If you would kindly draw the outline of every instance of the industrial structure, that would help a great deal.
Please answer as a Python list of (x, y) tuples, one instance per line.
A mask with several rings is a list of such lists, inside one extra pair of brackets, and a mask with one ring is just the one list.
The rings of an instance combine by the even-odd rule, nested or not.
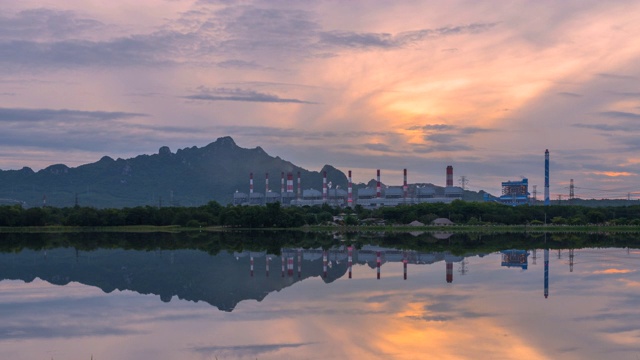
[[(249, 194), (237, 191), (233, 196), (233, 204), (238, 205), (263, 205), (269, 203), (278, 202), (287, 206), (310, 206), (326, 204), (333, 206), (350, 207), (358, 205), (369, 208), (427, 203), (449, 203), (454, 200), (463, 198), (466, 176), (461, 180), (463, 187), (453, 186), (453, 166), (449, 165), (446, 169), (445, 187), (443, 191), (438, 191), (434, 185), (418, 186), (409, 188), (407, 180), (407, 169), (403, 169), (403, 184), (399, 186), (383, 186), (381, 180), (381, 171), (377, 168), (375, 187), (369, 187), (354, 189), (352, 181), (352, 171), (348, 170), (348, 185), (346, 190), (342, 189), (337, 185), (334, 189), (331, 183), (327, 183), (327, 173), (323, 172), (322, 192), (313, 188), (302, 189), (300, 174), (298, 171), (297, 192), (293, 188), (293, 174), (288, 172), (285, 190), (285, 173), (282, 172), (280, 193), (272, 192), (269, 188), (268, 173), (265, 177), (265, 194), (253, 192), (253, 173), (250, 174)], [(511, 181), (501, 182), (502, 194), (497, 198), (485, 193), (485, 201), (493, 201), (503, 204), (513, 206), (528, 204), (532, 202), (530, 197), (528, 179), (523, 177), (520, 181)], [(545, 168), (544, 205), (550, 205), (549, 184), (549, 150), (545, 149)], [(537, 190), (534, 184), (533, 189), (533, 203), (536, 203)], [(569, 198), (573, 200), (573, 179), (571, 179), (570, 193)]]
[(449, 203), (457, 199), (462, 199), (464, 190), (460, 187), (453, 186), (453, 166), (446, 166), (446, 186), (443, 193), (438, 194), (435, 187), (431, 185), (416, 188), (411, 193), (407, 181), (407, 169), (403, 169), (403, 186), (382, 187), (380, 168), (376, 173), (376, 187), (355, 189), (353, 187), (351, 170), (348, 171), (348, 186), (346, 190), (342, 189), (338, 186), (334, 188), (331, 183), (327, 181), (327, 173), (323, 171), (322, 192), (313, 188), (302, 189), (300, 174), (298, 171), (297, 192), (293, 188), (293, 174), (287, 173), (286, 191), (283, 172), (281, 176), (281, 192), (277, 193), (269, 189), (268, 174), (265, 175), (265, 194), (254, 192), (253, 173), (249, 175), (249, 194), (237, 191), (233, 196), (233, 204), (238, 205), (263, 205), (269, 203), (279, 202), (286, 206), (310, 206), (326, 204), (333, 206), (350, 207), (358, 205), (369, 208), (439, 202)]
[(520, 181), (512, 181), (502, 182), (502, 195), (498, 198), (498, 202), (507, 205), (515, 206), (529, 203), (528, 180), (527, 178), (524, 178)]
[(545, 176), (544, 201), (544, 205), (546, 206), (550, 205), (549, 183), (549, 151), (547, 148), (545, 151)]

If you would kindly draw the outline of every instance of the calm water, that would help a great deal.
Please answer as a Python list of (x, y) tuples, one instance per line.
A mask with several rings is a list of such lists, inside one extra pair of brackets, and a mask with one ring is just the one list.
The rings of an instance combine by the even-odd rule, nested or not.
[(278, 255), (260, 251), (220, 251), (216, 256), (200, 250), (175, 249), (127, 250), (115, 247), (111, 249), (79, 250), (71, 246), (35, 250), (24, 248), (16, 253), (0, 252), (0, 359), (249, 359), (615, 359), (640, 359), (640, 250), (624, 248), (524, 249), (510, 252), (470, 253), (460, 257), (447, 252), (422, 252), (361, 244), (351, 250), (351, 268), (348, 246), (336, 246), (329, 250), (282, 248)]

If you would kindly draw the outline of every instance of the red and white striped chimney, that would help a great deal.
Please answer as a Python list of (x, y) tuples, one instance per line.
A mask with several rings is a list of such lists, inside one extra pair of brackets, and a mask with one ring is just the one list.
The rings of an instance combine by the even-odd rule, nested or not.
[(250, 173), (250, 180), (249, 184), (250, 188), (249, 189), (250, 194), (253, 194), (253, 173)]
[(325, 170), (323, 173), (323, 202), (326, 202), (327, 200), (327, 175)]
[(297, 174), (298, 180), (297, 197), (299, 201), (301, 198), (301, 191), (302, 193), (301, 184), (301, 174), (299, 171)]
[(287, 176), (287, 193), (293, 193), (293, 175), (292, 173), (288, 173)]
[(452, 187), (453, 185), (453, 168), (450, 164), (446, 169), (446, 186), (448, 187)]
[(282, 172), (281, 173), (281, 194), (283, 194), (285, 190), (285, 185), (284, 174), (286, 173)]
[(269, 174), (268, 171), (265, 175), (265, 197), (266, 195), (269, 191)]
[(446, 263), (446, 282), (448, 283), (452, 283), (453, 279), (453, 263), (448, 261)]
[(403, 190), (403, 196), (406, 201), (407, 195), (408, 190), (407, 177), (407, 170), (405, 167), (404, 171), (404, 175)]
[(376, 196), (377, 198), (381, 198), (381, 188), (380, 173), (380, 169), (378, 169), (377, 172), (377, 179)]
[(350, 206), (351, 208), (353, 204), (352, 191), (352, 173), (350, 169), (348, 172), (348, 200), (347, 200), (349, 208)]

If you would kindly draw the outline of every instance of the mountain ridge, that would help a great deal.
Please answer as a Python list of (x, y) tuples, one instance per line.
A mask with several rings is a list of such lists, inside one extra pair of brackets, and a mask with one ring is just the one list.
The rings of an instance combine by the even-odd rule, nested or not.
[[(17, 170), (0, 170), (0, 204), (18, 203), (28, 207), (41, 206), (67, 207), (76, 205), (100, 208), (116, 208), (142, 206), (200, 206), (214, 200), (222, 204), (232, 203), (234, 192), (249, 192), (249, 174), (253, 173), (255, 192), (266, 193), (265, 174), (269, 174), (270, 191), (281, 192), (281, 173), (292, 173), (294, 177), (294, 188), (297, 189), (297, 173), (300, 172), (303, 189), (322, 189), (322, 172), (327, 172), (327, 181), (344, 189), (348, 187), (348, 179), (343, 172), (327, 163), (318, 171), (311, 171), (296, 165), (278, 156), (272, 157), (260, 146), (251, 149), (239, 147), (230, 136), (223, 136), (200, 148), (195, 146), (178, 149), (174, 154), (168, 146), (161, 146), (156, 154), (143, 154), (126, 159), (103, 156), (98, 161), (73, 167), (60, 163), (54, 164), (36, 172), (27, 166)], [(465, 198), (478, 200), (478, 193), (466, 191)], [(365, 184), (354, 184), (354, 189), (370, 186), (372, 180)], [(435, 186), (437, 192), (441, 193), (443, 188)]]
[(27, 206), (39, 206), (43, 204), (61, 207), (78, 205), (102, 208), (106, 207), (157, 206), (169, 205), (178, 206), (192, 206), (201, 205), (213, 200), (223, 204), (231, 203), (234, 191), (249, 187), (249, 173), (253, 172), (255, 184), (262, 183), (257, 177), (269, 172), (272, 191), (280, 191), (280, 173), (300, 172), (303, 184), (322, 184), (322, 171), (328, 171), (327, 178), (335, 184), (346, 184), (347, 180), (345, 174), (329, 165), (318, 171), (310, 171), (278, 157), (272, 157), (259, 146), (252, 149), (239, 147), (231, 137), (224, 136), (201, 148), (195, 146), (179, 149), (173, 154), (168, 146), (161, 146), (156, 154), (143, 154), (127, 159), (104, 156), (96, 162), (80, 165), (74, 168), (61, 163), (50, 165), (36, 172), (27, 166), (17, 170), (0, 170), (0, 198), (5, 203), (20, 203)]

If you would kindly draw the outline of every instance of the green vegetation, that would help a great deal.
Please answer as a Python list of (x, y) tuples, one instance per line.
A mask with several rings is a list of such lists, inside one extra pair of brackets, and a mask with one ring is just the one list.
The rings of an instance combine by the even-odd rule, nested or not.
[(298, 228), (304, 226), (330, 226), (334, 228), (336, 224), (345, 228), (354, 227), (384, 230), (389, 228), (415, 230), (405, 225), (416, 220), (428, 225), (437, 218), (447, 218), (453, 221), (458, 229), (478, 230), (488, 226), (492, 232), (501, 227), (506, 231), (546, 231), (553, 230), (562, 231), (569, 225), (574, 229), (590, 231), (606, 224), (609, 229), (632, 230), (640, 228), (640, 205), (621, 207), (609, 207), (593, 208), (581, 206), (528, 206), (510, 207), (494, 203), (484, 203), (455, 201), (450, 204), (437, 203), (366, 209), (358, 205), (354, 209), (332, 207), (328, 205), (309, 207), (282, 207), (278, 202), (264, 206), (223, 206), (214, 201), (200, 207), (154, 207), (150, 206), (116, 209), (100, 209), (79, 206), (62, 208), (48, 207), (26, 209), (18, 205), (0, 206), (0, 228), (47, 227), (43, 229), (60, 231), (62, 227), (100, 228), (105, 227), (130, 227), (125, 229), (149, 232), (148, 226), (161, 227), (155, 229), (161, 231), (176, 231), (178, 227), (196, 229), (216, 227), (254, 229)]

